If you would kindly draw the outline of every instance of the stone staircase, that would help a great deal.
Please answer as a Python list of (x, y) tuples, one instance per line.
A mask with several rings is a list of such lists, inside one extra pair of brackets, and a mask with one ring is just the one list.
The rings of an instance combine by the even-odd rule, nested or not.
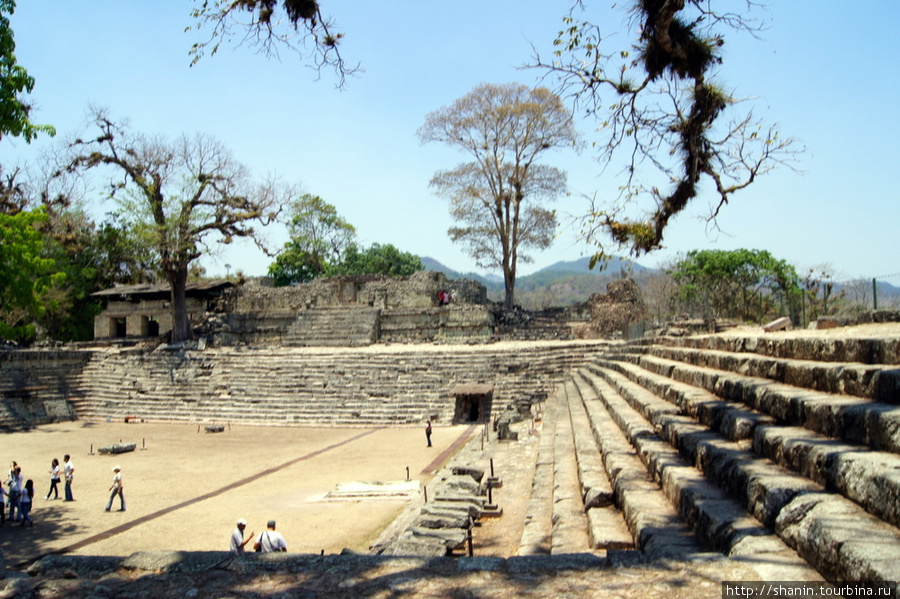
[[(733, 334), (647, 340), (619, 345), (573, 369), (547, 403), (533, 491), (520, 553), (531, 554), (627, 547), (628, 540), (649, 556), (681, 557), (712, 550), (768, 569), (768, 579), (809, 580), (819, 576), (836, 581), (897, 580), (900, 574), (900, 334), (896, 328), (886, 336), (847, 332), (834, 336), (794, 333), (766, 336)], [(618, 522), (627, 526), (630, 539), (604, 539)], [(572, 501), (571, 469), (577, 468), (582, 503)]]
[(62, 350), (19, 350), (15, 351), (0, 351), (0, 431), (26, 430), (37, 425), (60, 421), (74, 420), (76, 415), (68, 401), (73, 379), (89, 359), (89, 355), (82, 352)]
[(74, 382), (69, 399), (81, 420), (120, 420), (130, 416), (150, 421), (217, 422), (303, 426), (385, 426), (417, 424), (429, 419), (436, 423), (451, 423), (455, 413), (455, 398), (449, 393), (457, 384), (490, 384), (494, 386), (492, 411), (497, 414), (516, 399), (543, 400), (572, 367), (583, 362), (586, 356), (600, 353), (608, 345), (603, 342), (571, 342), (567, 344), (518, 344), (500, 348), (491, 345), (457, 346), (450, 351), (443, 345), (387, 346), (352, 348), (221, 348), (202, 351), (175, 351), (162, 347), (97, 350)]
[(356, 347), (374, 344), (379, 338), (378, 326), (381, 312), (373, 307), (353, 307), (334, 307), (318, 308), (298, 311), (295, 321), (288, 329), (283, 342), (285, 346), (328, 346), (332, 347), (347, 346)]

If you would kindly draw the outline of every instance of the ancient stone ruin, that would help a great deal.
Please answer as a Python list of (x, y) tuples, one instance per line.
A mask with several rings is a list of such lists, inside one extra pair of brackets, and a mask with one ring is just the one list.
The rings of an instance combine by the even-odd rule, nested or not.
[[(458, 299), (448, 307), (431, 304), (432, 293), (446, 283), (431, 273), (405, 282), (422, 290), (401, 299), (387, 282), (355, 280), (292, 291), (264, 287), (222, 295), (221, 323), (207, 331), (218, 340), (204, 348), (153, 344), (116, 347), (0, 352), (0, 426), (11, 430), (66, 417), (98, 421), (135, 416), (147, 421), (228, 422), (293, 426), (397, 426), (465, 422), (487, 428), (491, 443), (522, 443), (536, 430), (533, 484), (521, 522), (500, 521), (523, 529), (517, 554), (483, 566), (484, 577), (512, 581), (526, 556), (550, 571), (560, 567), (557, 556), (584, 555), (565, 571), (614, 570), (627, 564), (715, 563), (717, 568), (767, 580), (900, 581), (900, 347), (900, 324), (882, 324), (816, 331), (733, 330), (724, 333), (667, 337), (460, 344), (432, 343), (473, 325), (479, 316), (453, 327), (452, 311), (488, 314), (476, 291), (449, 287)], [(460, 559), (484, 514), (490, 489), (476, 472), (485, 468), (477, 436), (436, 479), (434, 506), (410, 505), (416, 511), (371, 548), (386, 569), (393, 559), (451, 555), (416, 567), (442, 570), (443, 559)], [(332, 348), (325, 333), (302, 337), (297, 313), (333, 310), (377, 312), (361, 341)], [(616, 336), (644, 312), (629, 283), (623, 281), (590, 303), (596, 331)], [(70, 559), (64, 566), (86, 578), (104, 570)], [(223, 556), (191, 576), (208, 576), (230, 558)], [(240, 329), (230, 315), (254, 315), (255, 324)], [(433, 342), (385, 345), (382, 341), (402, 337)], [(253, 345), (250, 339), (280, 339), (279, 343)], [(399, 314), (419, 325), (398, 325)]]

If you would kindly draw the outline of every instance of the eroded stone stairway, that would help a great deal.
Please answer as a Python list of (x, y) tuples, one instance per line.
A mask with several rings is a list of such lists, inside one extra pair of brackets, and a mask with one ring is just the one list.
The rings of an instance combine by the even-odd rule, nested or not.
[[(770, 575), (785, 580), (808, 580), (812, 568), (827, 579), (839, 581), (899, 580), (900, 572), (900, 334), (877, 337), (800, 334), (765, 337), (750, 333), (648, 340), (618, 346), (572, 370), (547, 403), (533, 492), (519, 554), (537, 554), (633, 546), (651, 556), (685, 556), (711, 550), (739, 559), (764, 564)], [(572, 469), (577, 471), (579, 496), (576, 503), (570, 494)]]

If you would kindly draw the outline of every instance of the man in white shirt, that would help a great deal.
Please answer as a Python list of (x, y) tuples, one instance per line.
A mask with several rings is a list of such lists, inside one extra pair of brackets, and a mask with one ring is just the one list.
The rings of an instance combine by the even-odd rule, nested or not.
[(273, 519), (267, 523), (267, 530), (263, 532), (258, 536), (254, 546), (255, 549), (263, 553), (267, 553), (277, 551), (286, 552), (287, 550), (285, 541), (283, 537), (280, 533), (275, 531), (276, 523)]
[(65, 464), (64, 469), (65, 483), (64, 487), (65, 501), (75, 501), (72, 492), (72, 482), (73, 482), (75, 467), (67, 453), (64, 457)]
[(239, 555), (244, 553), (246, 544), (251, 541), (255, 533), (251, 533), (245, 540), (243, 534), (247, 524), (247, 521), (243, 519), (238, 519), (236, 528), (233, 532), (231, 537), (230, 548), (231, 552)]

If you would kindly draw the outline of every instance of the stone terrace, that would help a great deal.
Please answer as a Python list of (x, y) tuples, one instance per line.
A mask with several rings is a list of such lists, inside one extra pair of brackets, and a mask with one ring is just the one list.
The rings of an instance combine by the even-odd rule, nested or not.
[[(656, 564), (693, 563), (724, 559), (765, 580), (900, 581), (900, 346), (900, 325), (871, 325), (844, 329), (763, 334), (757, 330), (686, 338), (661, 338), (629, 343), (578, 342), (549, 344), (501, 344), (475, 347), (395, 346), (326, 351), (294, 348), (192, 352), (120, 350), (97, 353), (83, 370), (72, 397), (78, 416), (92, 418), (135, 416), (166, 419), (223, 420), (310, 425), (420, 422), (428, 414), (450, 419), (453, 406), (447, 392), (457, 383), (493, 382), (495, 413), (517, 397), (546, 398), (542, 405), (541, 434), (524, 524), (518, 559), (552, 560), (554, 555), (593, 554), (591, 563), (614, 567), (633, 555)], [(490, 572), (506, 571), (522, 562), (511, 560), (490, 565)]]
[(492, 410), (495, 414), (517, 399), (543, 400), (571, 368), (584, 362), (588, 356), (602, 352), (609, 344), (601, 341), (559, 343), (500, 344), (467, 346), (406, 345), (353, 348), (222, 348), (200, 351), (139, 348), (97, 350), (75, 381), (71, 381), (70, 400), (80, 418), (90, 420), (137, 418), (152, 421), (227, 422), (301, 426), (376, 426), (422, 423), (429, 418), (436, 423), (450, 423), (455, 413), (455, 400), (449, 392), (458, 384), (480, 383), (494, 385)]

